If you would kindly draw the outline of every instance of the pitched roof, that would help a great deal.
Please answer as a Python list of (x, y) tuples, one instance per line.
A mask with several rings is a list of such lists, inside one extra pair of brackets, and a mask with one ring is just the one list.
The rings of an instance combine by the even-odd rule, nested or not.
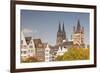
[(63, 43), (63, 47), (65, 45), (73, 45), (73, 41), (67, 41)]
[(32, 37), (25, 37), (25, 39), (28, 46)]
[(44, 46), (41, 40), (42, 39), (33, 39), (34, 43), (36, 48), (44, 48)]

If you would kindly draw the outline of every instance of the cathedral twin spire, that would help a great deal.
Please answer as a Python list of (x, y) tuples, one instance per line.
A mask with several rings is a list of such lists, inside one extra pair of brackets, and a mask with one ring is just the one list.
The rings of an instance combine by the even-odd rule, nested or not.
[(64, 21), (62, 27), (62, 28), (61, 30), (61, 25), (59, 21), (59, 26), (57, 34), (57, 38), (56, 43), (57, 45), (61, 45), (64, 39), (65, 41), (66, 39), (66, 34), (64, 25)]
[[(83, 28), (80, 24), (80, 21), (78, 19), (76, 30), (74, 25), (73, 30), (75, 32), (80, 32), (84, 33), (84, 26)], [(59, 27), (58, 32), (62, 33), (61, 32), (65, 35), (62, 35), (66, 37), (65, 26), (64, 28), (64, 23), (63, 21), (62, 31), (61, 29), (61, 25), (59, 21)]]
[(59, 21), (59, 27), (58, 32), (65, 32), (64, 23), (63, 21), (62, 31), (61, 29), (61, 25)]
[[(83, 38), (83, 36), (82, 36), (84, 33), (84, 27), (80, 25), (80, 21), (78, 20), (77, 22), (77, 26), (75, 27), (74, 25), (73, 29), (73, 33), (75, 36), (74, 36), (75, 38), (74, 39), (73, 43), (74, 42), (78, 41), (77, 40), (78, 39), (79, 39), (80, 42), (82, 42)], [(58, 45), (62, 45), (62, 44), (64, 40), (67, 41), (69, 40), (67, 39), (66, 38), (66, 33), (64, 25), (64, 21), (61, 29), (61, 25), (59, 21), (59, 26), (57, 34), (56, 44)], [(81, 37), (82, 39), (80, 40), (79, 37), (77, 37), (76, 36), (77, 35), (81, 35)], [(75, 37), (76, 39), (77, 38), (76, 40)]]

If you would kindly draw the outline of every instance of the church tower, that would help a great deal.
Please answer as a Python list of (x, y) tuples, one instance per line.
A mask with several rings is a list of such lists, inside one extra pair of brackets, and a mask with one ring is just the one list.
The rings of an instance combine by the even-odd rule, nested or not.
[(65, 41), (66, 39), (66, 34), (64, 26), (64, 22), (63, 21), (63, 25), (61, 30), (61, 25), (59, 21), (59, 26), (57, 34), (56, 45), (61, 46), (64, 39)]
[(63, 35), (61, 29), (61, 25), (59, 21), (59, 26), (57, 34), (56, 45), (60, 46), (61, 45), (63, 40), (62, 35)]
[(84, 47), (85, 46), (84, 41), (84, 26), (83, 28), (80, 24), (80, 21), (78, 20), (76, 28), (75, 27), (74, 25), (73, 30), (73, 43), (74, 45), (78, 45), (80, 47)]
[(66, 38), (66, 34), (64, 26), (64, 21), (63, 24), (62, 30), (63, 36), (62, 35), (64, 41)]

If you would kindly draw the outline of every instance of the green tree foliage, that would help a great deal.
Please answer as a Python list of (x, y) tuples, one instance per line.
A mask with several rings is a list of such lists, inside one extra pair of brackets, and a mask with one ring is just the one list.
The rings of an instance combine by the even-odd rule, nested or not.
[(57, 56), (56, 60), (58, 61), (62, 61), (63, 56)]
[(57, 56), (56, 60), (59, 61), (73, 60), (84, 60), (89, 59), (89, 49), (88, 48), (84, 49), (86, 48), (73, 48), (69, 49), (66, 53), (65, 51), (64, 55), (60, 56)]

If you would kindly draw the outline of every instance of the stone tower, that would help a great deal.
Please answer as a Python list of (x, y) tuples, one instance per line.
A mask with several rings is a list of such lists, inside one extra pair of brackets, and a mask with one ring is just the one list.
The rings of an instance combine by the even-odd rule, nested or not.
[(64, 25), (64, 21), (63, 24), (62, 28), (61, 30), (61, 25), (59, 21), (59, 26), (57, 34), (56, 45), (61, 46), (64, 39), (65, 41), (66, 39), (66, 34)]
[(66, 38), (66, 34), (64, 26), (64, 21), (63, 24), (62, 31), (63, 37), (62, 35), (64, 41)]
[(83, 28), (80, 24), (80, 21), (78, 20), (76, 28), (75, 27), (74, 25), (73, 30), (73, 43), (74, 45), (78, 45), (80, 47), (85, 47), (84, 40), (84, 26)]

